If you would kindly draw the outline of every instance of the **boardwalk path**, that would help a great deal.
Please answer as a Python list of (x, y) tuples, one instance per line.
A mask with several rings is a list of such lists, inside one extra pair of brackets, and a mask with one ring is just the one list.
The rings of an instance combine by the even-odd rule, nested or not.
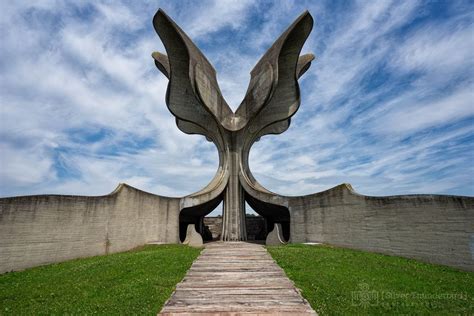
[(315, 315), (309, 304), (303, 299), (294, 285), (286, 276), (281, 268), (276, 264), (262, 245), (240, 242), (231, 242), (225, 243), (217, 242), (207, 244), (199, 257), (193, 264), (183, 280), (177, 286), (176, 290), (161, 311), (160, 315), (237, 315), (241, 314), (250, 315)]

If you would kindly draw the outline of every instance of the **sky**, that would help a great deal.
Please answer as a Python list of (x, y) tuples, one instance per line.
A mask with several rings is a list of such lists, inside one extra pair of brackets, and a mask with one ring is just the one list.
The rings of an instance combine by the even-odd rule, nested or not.
[(182, 196), (201, 190), (212, 178), (219, 167), (216, 147), (202, 136), (182, 134), (165, 104), (166, 79), (156, 68), (151, 57), (153, 51), (165, 51), (152, 26), (152, 17), (159, 8), (164, 9), (192, 39), (215, 67), (223, 95), (234, 111), (243, 98), (249, 82), (251, 69), (279, 35), (306, 9), (316, 21), (302, 52), (317, 55), (309, 71), (300, 79), (301, 105), (287, 132), (263, 137), (250, 150), (250, 168), (257, 180), (269, 190), (286, 195), (303, 195), (322, 191), (343, 183), (350, 183), (357, 192), (367, 195), (430, 194), (474, 195), (474, 1), (388, 1), (223, 1), (0, 1), (0, 196), (48, 194), (101, 195), (109, 193), (121, 182), (159, 195)]

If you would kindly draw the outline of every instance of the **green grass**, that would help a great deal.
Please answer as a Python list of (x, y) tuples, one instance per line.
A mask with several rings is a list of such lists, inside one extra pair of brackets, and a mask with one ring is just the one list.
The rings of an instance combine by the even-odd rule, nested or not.
[(301, 289), (303, 295), (320, 315), (362, 314), (437, 314), (474, 314), (474, 273), (462, 271), (443, 266), (429, 264), (403, 258), (327, 246), (288, 245), (275, 247), (267, 247), (272, 256), (285, 271), (288, 277), (293, 280), (296, 286)]
[(125, 314), (156, 315), (177, 285), (201, 250), (180, 245), (154, 245), (127, 252), (76, 260), (0, 275), (0, 315), (93, 314)]

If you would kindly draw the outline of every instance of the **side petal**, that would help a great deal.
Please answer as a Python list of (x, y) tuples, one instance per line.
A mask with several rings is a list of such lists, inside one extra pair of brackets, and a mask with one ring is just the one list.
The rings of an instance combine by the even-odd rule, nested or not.
[(154, 52), (153, 51), (152, 56), (155, 62), (156, 67), (169, 79), (170, 77), (170, 67), (168, 58), (166, 55), (159, 52)]
[(312, 54), (306, 54), (299, 57), (296, 71), (297, 79), (298, 79), (310, 68), (311, 64), (311, 63), (315, 58), (316, 57)]

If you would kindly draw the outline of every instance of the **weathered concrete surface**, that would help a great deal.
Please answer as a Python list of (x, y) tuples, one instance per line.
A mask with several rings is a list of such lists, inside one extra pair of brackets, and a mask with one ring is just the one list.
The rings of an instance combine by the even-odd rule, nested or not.
[(183, 280), (177, 286), (176, 290), (166, 303), (159, 315), (298, 315), (317, 315), (288, 278), (283, 271), (273, 260), (266, 250), (260, 245), (241, 242), (213, 242), (207, 244), (199, 257), (193, 264)]
[(201, 235), (197, 232), (194, 224), (189, 224), (187, 228), (186, 237), (186, 238), (182, 244), (187, 245), (191, 247), (199, 248), (203, 246), (203, 239)]
[(179, 198), (168, 198), (155, 195), (121, 184), (115, 191), (108, 195), (95, 197), (77, 196), (43, 195), (6, 198), (0, 199), (0, 273), (22, 269), (48, 263), (59, 262), (71, 259), (124, 251), (151, 242), (179, 243), (178, 232)]
[(423, 261), (451, 266), (467, 270), (474, 271), (474, 198), (469, 197), (438, 195), (415, 195), (376, 197), (365, 196), (355, 193), (349, 184), (343, 184), (327, 191), (307, 196), (288, 198), (291, 220), (291, 242), (319, 242), (346, 247), (418, 259)]
[[(468, 197), (429, 195), (370, 197), (356, 194), (349, 185), (341, 185), (330, 190), (302, 197), (284, 197), (272, 194), (273, 202), (285, 203), (290, 213), (290, 242), (318, 242), (412, 258), (434, 263), (448, 265), (467, 270), (474, 271), (474, 198)], [(5, 198), (0, 199), (0, 273), (66, 260), (127, 250), (150, 242), (179, 243), (178, 219), (184, 198), (167, 198), (147, 193), (125, 185), (121, 185), (109, 195), (96, 197), (46, 195)]]
[[(156, 52), (152, 54), (157, 67), (169, 80), (166, 101), (168, 108), (176, 118), (177, 126), (185, 133), (203, 135), (215, 144), (219, 153), (219, 170), (214, 180), (204, 189), (196, 194), (189, 207), (206, 204), (216, 198), (223, 199), (224, 205), (221, 239), (225, 241), (246, 240), (245, 195), (241, 181), (254, 182), (248, 167), (248, 153), (252, 144), (261, 137), (268, 134), (280, 134), (288, 128), (291, 116), (295, 114), (300, 103), (298, 79), (309, 67), (314, 58), (311, 54), (300, 56), (301, 50), (312, 29), (313, 19), (309, 13), (305, 12), (288, 27), (263, 56), (251, 72), (251, 78), (246, 95), (235, 113), (230, 108), (223, 97), (217, 83), (215, 70), (202, 53), (180, 27), (160, 9), (154, 17), (153, 24), (167, 51), (167, 55)], [(201, 214), (196, 211), (194, 220), (189, 218), (192, 214), (188, 213), (187, 222), (198, 222)]]
[(281, 224), (277, 223), (274, 224), (274, 229), (268, 234), (265, 243), (267, 245), (274, 245), (274, 246), (278, 245), (282, 245), (286, 244), (286, 242), (283, 236)]

